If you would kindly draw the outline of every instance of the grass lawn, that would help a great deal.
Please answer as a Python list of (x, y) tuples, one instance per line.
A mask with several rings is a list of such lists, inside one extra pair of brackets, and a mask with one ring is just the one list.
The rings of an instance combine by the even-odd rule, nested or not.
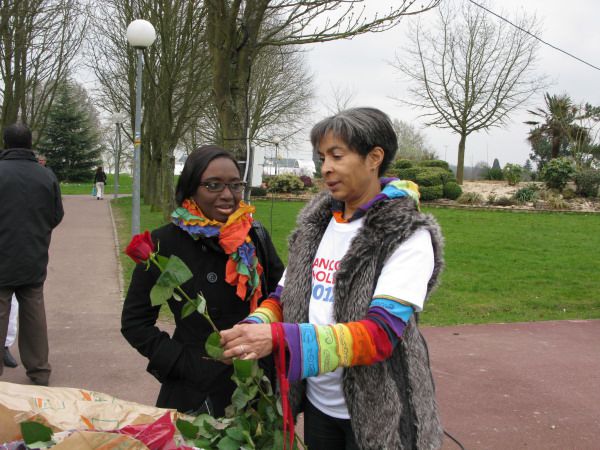
[[(421, 317), (422, 323), (432, 325), (572, 319), (600, 318), (600, 259), (597, 254), (600, 243), (600, 215), (591, 215), (560, 213), (538, 213), (495, 211), (474, 211), (451, 209), (423, 208), (435, 216), (441, 224), (446, 243), (445, 252), (446, 266), (440, 286), (430, 299)], [(287, 237), (294, 225), (296, 216), (304, 203), (265, 200), (254, 202), (257, 209), (257, 217), (271, 233), (276, 247), (283, 260), (287, 261)], [(125, 246), (130, 238), (130, 217), (131, 199), (123, 198), (113, 203), (121, 245)], [(151, 213), (148, 207), (142, 207), (141, 216), (142, 230), (155, 228), (163, 222), (160, 213)], [(123, 254), (122, 259), (126, 286), (130, 280), (133, 263)]]
[[(60, 184), (61, 192), (64, 195), (91, 195), (93, 184), (93, 177), (89, 182), (75, 183), (66, 183), (64, 182)], [(131, 194), (132, 190), (132, 177), (128, 174), (123, 173), (119, 175), (119, 194)], [(107, 181), (105, 187), (105, 193), (106, 195), (114, 193), (114, 176), (111, 174), (107, 174)]]

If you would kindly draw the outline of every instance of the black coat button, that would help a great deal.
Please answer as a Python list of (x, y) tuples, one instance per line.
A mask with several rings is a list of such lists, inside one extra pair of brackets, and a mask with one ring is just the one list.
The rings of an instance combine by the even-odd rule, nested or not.
[(214, 272), (209, 272), (206, 276), (207, 281), (210, 283), (216, 283), (218, 279), (218, 278), (217, 274)]

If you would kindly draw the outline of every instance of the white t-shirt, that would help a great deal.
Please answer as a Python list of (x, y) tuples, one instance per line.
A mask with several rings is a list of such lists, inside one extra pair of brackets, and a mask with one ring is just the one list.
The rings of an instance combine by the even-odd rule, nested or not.
[[(412, 236), (401, 244), (385, 262), (375, 288), (374, 297), (391, 297), (411, 303), (416, 311), (421, 311), (427, 290), (427, 284), (432, 274), (434, 266), (433, 248), (429, 232), (425, 230), (417, 230)], [(363, 224), (363, 218), (347, 223), (339, 223), (332, 218), (322, 238), (312, 266), (312, 292), (309, 308), (309, 322), (318, 325), (326, 325), (335, 323), (333, 306), (334, 298), (334, 279), (341, 260), (347, 252), (354, 237)], [(349, 415), (342, 388), (342, 380), (343, 368), (339, 368), (334, 371), (307, 379), (307, 396), (311, 403), (325, 414), (337, 418), (348, 419)], [(284, 285), (285, 273), (279, 285)]]

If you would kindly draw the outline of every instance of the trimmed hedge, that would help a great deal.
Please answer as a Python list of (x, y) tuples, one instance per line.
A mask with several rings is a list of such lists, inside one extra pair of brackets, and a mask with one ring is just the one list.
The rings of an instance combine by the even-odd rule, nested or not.
[(439, 184), (434, 186), (419, 186), (419, 191), (421, 195), (420, 198), (423, 201), (437, 200), (438, 199), (443, 198), (444, 193), (443, 189), (443, 185)]
[(422, 168), (414, 167), (410, 167), (412, 168), (399, 169), (395, 170), (396, 175), (399, 179), (410, 180), (415, 181), (418, 174), (424, 170)]
[(442, 185), (454, 178), (453, 174), (447, 170), (439, 167), (422, 167), (419, 171), (415, 177), (415, 182), (420, 186), (429, 186)]
[(434, 167), (443, 168), (447, 170), (450, 170), (449, 163), (443, 160), (423, 160), (418, 163), (419, 166), (424, 167)]
[(266, 189), (262, 187), (251, 187), (250, 190), (250, 195), (256, 197), (262, 197), (267, 195), (267, 189)]
[(395, 161), (394, 161), (391, 166), (394, 169), (402, 169), (409, 168), (414, 166), (414, 162), (410, 160), (406, 159), (399, 159)]
[(461, 196), (462, 194), (462, 189), (460, 185), (453, 181), (451, 181), (446, 183), (443, 187), (443, 197), (448, 199), (455, 200)]

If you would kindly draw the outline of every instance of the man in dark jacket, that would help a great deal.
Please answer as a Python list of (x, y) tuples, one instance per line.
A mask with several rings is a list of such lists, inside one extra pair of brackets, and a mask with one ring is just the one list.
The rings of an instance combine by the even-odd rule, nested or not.
[[(0, 152), (0, 342), (4, 342), (7, 334), (11, 298), (14, 292), (19, 303), (19, 352), (28, 376), (35, 384), (48, 385), (51, 367), (48, 361), (48, 340), (43, 291), (43, 287), (46, 276), (51, 232), (60, 222), (64, 215), (59, 185), (53, 172), (39, 164), (33, 151), (31, 131), (23, 123), (6, 126), (3, 133), (5, 151)], [(4, 346), (0, 346), (0, 352), (4, 353)], [(0, 376), (4, 369), (0, 365)]]

